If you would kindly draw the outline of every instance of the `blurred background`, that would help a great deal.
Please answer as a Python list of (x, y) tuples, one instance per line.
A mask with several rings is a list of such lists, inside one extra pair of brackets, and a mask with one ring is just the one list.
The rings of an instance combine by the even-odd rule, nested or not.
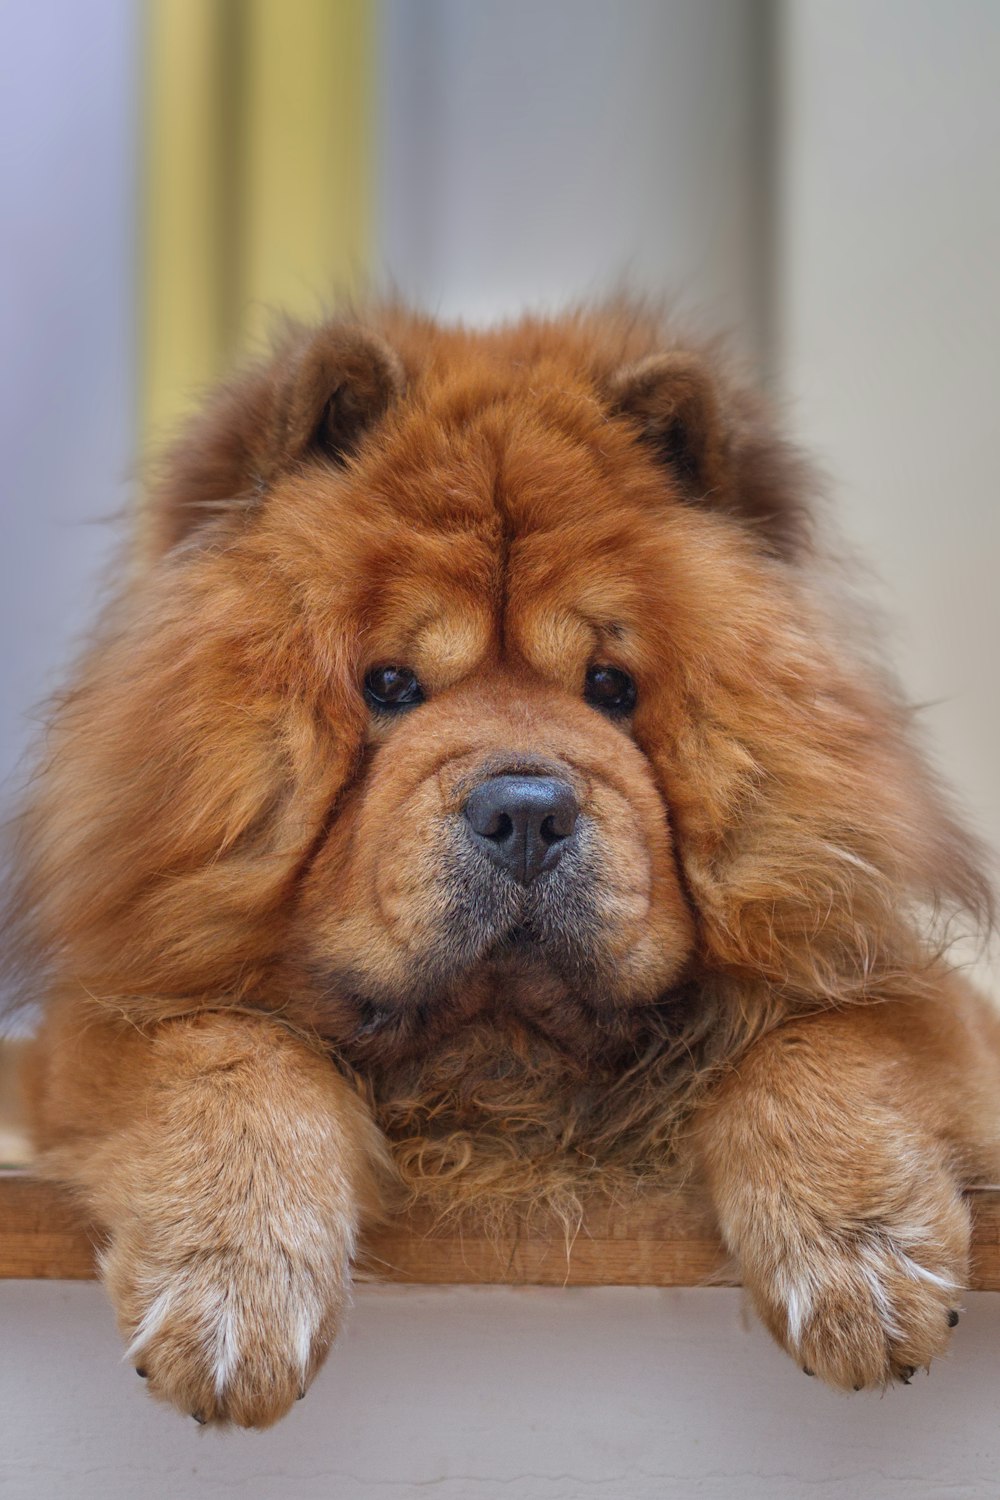
[[(341, 294), (392, 286), (440, 316), (482, 321), (623, 286), (675, 298), (708, 326), (726, 329), (785, 404), (790, 428), (826, 469), (840, 531), (871, 567), (867, 583), (894, 623), (891, 646), (936, 757), (978, 831), (1000, 848), (1000, 524), (996, 482), (1000, 348), (1000, 2), (992, 0), (0, 0), (0, 526), (0, 803), (10, 798), (38, 702), (58, 681), (72, 641), (85, 627), (144, 453), (164, 438), (203, 385), (264, 336), (274, 307), (318, 315)], [(1000, 1450), (980, 1394), (995, 1388), (996, 1316), (929, 1392), (862, 1406), (813, 1390), (759, 1333), (739, 1344), (735, 1292), (368, 1289), (314, 1396), (278, 1430), (236, 1448), (212, 1441), (192, 1458), (172, 1415), (136, 1401), (97, 1288), (8, 1285), (0, 1405), (18, 1442), (5, 1496), (218, 1494), (324, 1496), (338, 1474), (344, 1495), (454, 1497), (739, 1496), (796, 1500), (820, 1477), (829, 1496), (993, 1495)], [(614, 1398), (592, 1371), (592, 1349), (613, 1373)], [(53, 1437), (52, 1368), (60, 1377), (59, 1437)]]
[(991, 0), (492, 0), (1, 0), (0, 17), (2, 180), (3, 588), (0, 592), (0, 786), (5, 788), (30, 732), (30, 708), (56, 681), (70, 641), (87, 620), (116, 515), (134, 500), (136, 461), (168, 432), (200, 387), (264, 336), (274, 307), (317, 315), (340, 294), (392, 286), (440, 315), (480, 321), (625, 286), (671, 296), (732, 338), (786, 401), (789, 425), (828, 472), (841, 528), (874, 569), (872, 584), (896, 624), (894, 652), (937, 754), (977, 826), (1000, 845), (999, 528), (994, 455), (1000, 348), (1000, 6)]

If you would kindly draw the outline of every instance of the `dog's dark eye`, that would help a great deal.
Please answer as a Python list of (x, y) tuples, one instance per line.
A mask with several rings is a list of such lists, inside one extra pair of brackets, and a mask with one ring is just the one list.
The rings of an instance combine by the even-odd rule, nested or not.
[(631, 713), (635, 706), (637, 694), (636, 685), (629, 675), (615, 667), (593, 666), (586, 672), (585, 697), (589, 704), (612, 716), (623, 717)]
[(380, 666), (370, 670), (365, 677), (365, 694), (370, 704), (381, 710), (396, 710), (410, 707), (422, 702), (424, 695), (415, 673), (406, 668), (393, 666)]

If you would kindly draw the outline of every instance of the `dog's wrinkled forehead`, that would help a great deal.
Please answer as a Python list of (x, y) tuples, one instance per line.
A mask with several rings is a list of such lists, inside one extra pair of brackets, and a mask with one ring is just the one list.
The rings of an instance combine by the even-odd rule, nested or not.
[(375, 455), (345, 476), (335, 499), (338, 540), (351, 536), (354, 591), (369, 659), (402, 661), (431, 674), (427, 686), (439, 689), (491, 660), (516, 658), (552, 679), (575, 683), (580, 659), (598, 655), (607, 641), (620, 641), (641, 614), (642, 538), (649, 538), (649, 518), (634, 500), (624, 499), (616, 479), (605, 472), (596, 440), (600, 427), (572, 436), (497, 405), (449, 429), (435, 419), (431, 452), (414, 453), (425, 417), (420, 411), (405, 415), (383, 439)]

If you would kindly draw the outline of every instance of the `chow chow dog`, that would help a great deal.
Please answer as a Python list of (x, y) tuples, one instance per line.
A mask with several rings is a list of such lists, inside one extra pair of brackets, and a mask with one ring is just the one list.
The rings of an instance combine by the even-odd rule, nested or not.
[(908, 712), (823, 578), (808, 471), (716, 349), (686, 342), (645, 309), (617, 304), (480, 331), (443, 326), (393, 305), (282, 333), (271, 355), (214, 392), (160, 467), (114, 597), (50, 717), (41, 763), (19, 826), (8, 944), (43, 1018), (25, 1078), (40, 1172), (71, 1189), (106, 1237), (99, 1263), (133, 1362), (152, 1390), (201, 1422), (267, 1426), (306, 1391), (342, 1320), (359, 1234), (404, 1197), (482, 1215), (574, 1214), (589, 1197), (685, 1179), (703, 1183), (757, 1311), (800, 1367), (846, 1390), (905, 1380), (945, 1349), (967, 1273), (970, 1225), (962, 1188), (1000, 1167), (1000, 1025), (946, 958), (956, 922), (989, 919), (981, 860), (921, 760)]

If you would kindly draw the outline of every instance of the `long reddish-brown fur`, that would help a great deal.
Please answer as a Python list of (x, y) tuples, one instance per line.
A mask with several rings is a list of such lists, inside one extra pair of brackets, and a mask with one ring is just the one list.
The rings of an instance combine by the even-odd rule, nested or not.
[[(909, 712), (827, 598), (810, 515), (810, 475), (715, 349), (685, 344), (646, 310), (618, 305), (481, 332), (439, 326), (394, 306), (283, 335), (273, 355), (212, 396), (162, 467), (121, 585), (53, 711), (36, 780), (17, 833), (17, 883), (7, 930), (26, 996), (44, 1009), (28, 1080), (40, 1169), (74, 1188), (109, 1233), (105, 1275), (124, 1329), (154, 1388), (202, 1418), (266, 1424), (304, 1388), (334, 1333), (356, 1232), (399, 1185), (448, 1209), (575, 1212), (582, 1198), (692, 1170), (706, 1180), (762, 1316), (804, 1365), (847, 1387), (901, 1378), (940, 1350), (966, 1269), (968, 1226), (960, 1185), (997, 1170), (1000, 1037), (992, 1012), (947, 967), (952, 922), (989, 919), (980, 854), (950, 813), (914, 742)], [(529, 961), (478, 961), (407, 1010), (409, 976), (448, 947), (442, 839), (471, 784), (499, 755), (563, 766), (600, 834), (601, 1010)], [(400, 661), (418, 670), (428, 702), (397, 724), (373, 722), (360, 687), (373, 664)], [(608, 723), (580, 698), (584, 672), (597, 659), (627, 669), (640, 691), (628, 725)]]

